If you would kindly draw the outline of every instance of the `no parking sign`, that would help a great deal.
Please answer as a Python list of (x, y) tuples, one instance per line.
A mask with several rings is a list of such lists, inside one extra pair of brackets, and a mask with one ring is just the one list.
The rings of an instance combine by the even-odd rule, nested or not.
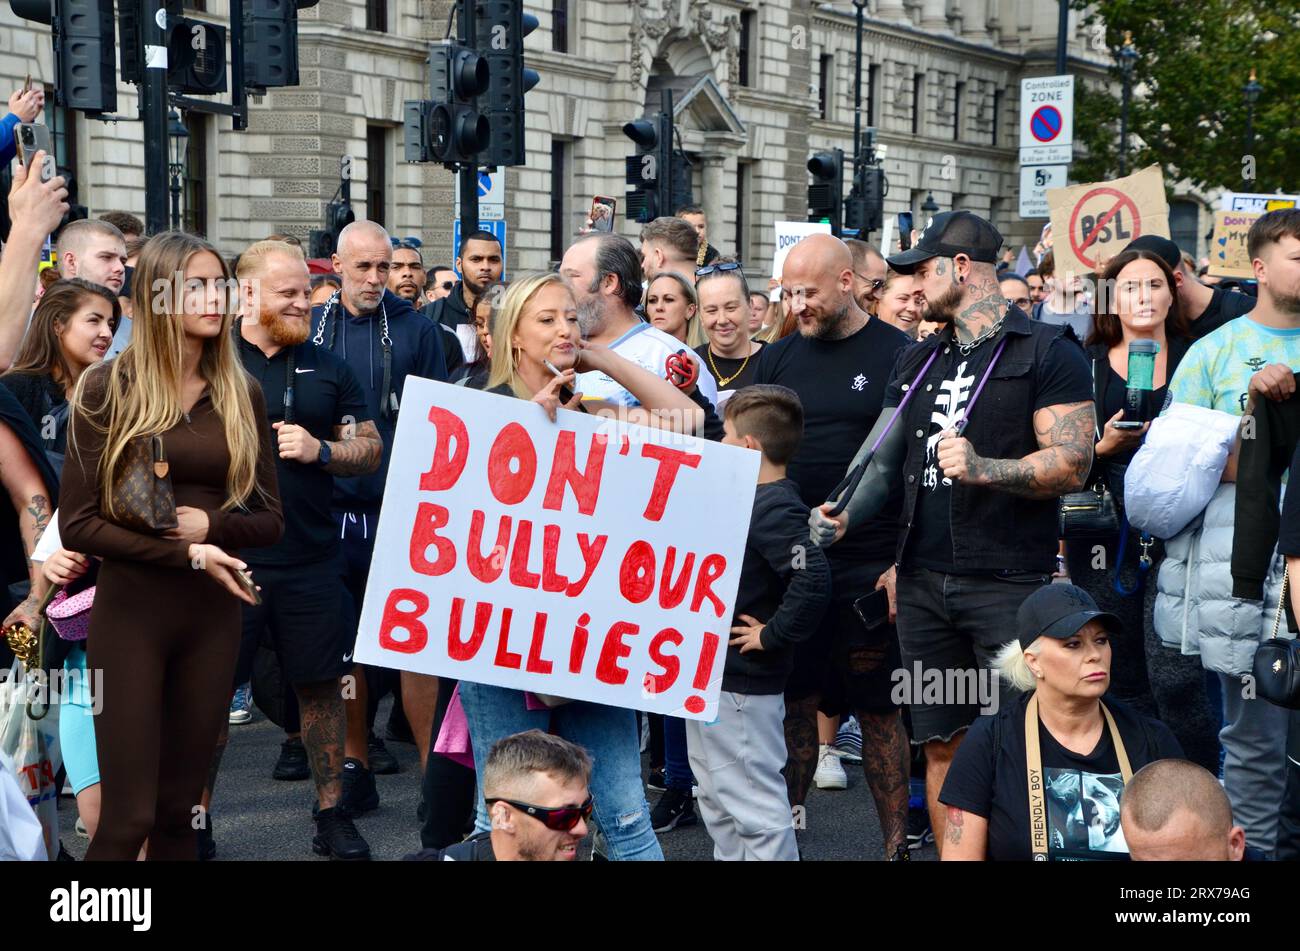
[(1047, 191), (1047, 199), (1050, 206), (1053, 232), (1053, 249), (1057, 274), (1071, 272), (1082, 275), (1092, 272), (1142, 234), (1169, 237), (1168, 210), (1160, 167), (1153, 165), (1130, 176), (1106, 182), (1087, 184)]

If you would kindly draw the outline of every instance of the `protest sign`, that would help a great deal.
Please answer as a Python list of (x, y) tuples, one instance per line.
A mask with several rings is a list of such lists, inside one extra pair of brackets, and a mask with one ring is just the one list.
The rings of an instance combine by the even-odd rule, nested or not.
[(1230, 211), (1263, 213), (1275, 210), (1293, 208), (1300, 206), (1300, 196), (1288, 194), (1244, 193), (1225, 191), (1220, 196), (1220, 210)]
[[(808, 235), (822, 233), (831, 234), (831, 226), (825, 222), (787, 221), (776, 221), (775, 226), (775, 248), (772, 277), (777, 279), (781, 278), (784, 261), (793, 246)], [(781, 291), (777, 288), (770, 293), (770, 300), (779, 301)]]
[(1250, 228), (1262, 213), (1226, 211), (1216, 211), (1214, 229), (1210, 247), (1208, 273), (1215, 276), (1253, 279), (1255, 275), (1247, 249), (1247, 238)]
[(566, 410), (552, 423), (537, 404), (417, 378), (407, 378), (355, 651), (358, 662), (703, 720), (714, 719), (759, 466), (759, 453)]
[(1109, 181), (1047, 190), (1046, 194), (1051, 210), (1054, 261), (1057, 274), (1089, 274), (1101, 263), (1117, 254), (1134, 239), (1143, 235), (1169, 236), (1168, 213), (1162, 174), (1158, 166), (1152, 165), (1127, 177)]

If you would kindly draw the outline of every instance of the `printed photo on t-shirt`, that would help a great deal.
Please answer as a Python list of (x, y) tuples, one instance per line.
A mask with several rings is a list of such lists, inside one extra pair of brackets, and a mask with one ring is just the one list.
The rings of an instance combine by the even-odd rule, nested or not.
[(1128, 849), (1124, 839), (1120, 822), (1120, 799), (1124, 786), (1121, 774), (1097, 774), (1073, 769), (1049, 767), (1045, 769), (1049, 835), (1049, 855), (1055, 861), (1115, 860), (1127, 858)]

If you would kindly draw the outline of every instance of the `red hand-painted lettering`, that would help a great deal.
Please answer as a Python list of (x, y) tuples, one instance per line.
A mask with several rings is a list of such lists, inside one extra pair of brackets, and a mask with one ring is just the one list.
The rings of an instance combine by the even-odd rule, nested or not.
[(642, 456), (658, 461), (655, 480), (643, 516), (650, 521), (659, 521), (662, 517), (680, 467), (697, 468), (703, 456), (698, 454), (647, 443), (642, 446)]

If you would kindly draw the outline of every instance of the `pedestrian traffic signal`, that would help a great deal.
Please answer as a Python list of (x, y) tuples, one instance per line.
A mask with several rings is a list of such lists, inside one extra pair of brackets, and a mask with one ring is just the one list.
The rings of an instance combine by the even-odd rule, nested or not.
[(809, 221), (829, 220), (833, 234), (839, 236), (842, 230), (843, 210), (842, 183), (843, 177), (844, 153), (842, 149), (837, 148), (816, 153), (809, 159), (807, 166), (814, 179), (808, 189)]
[(328, 258), (337, 251), (339, 239), (344, 228), (355, 221), (355, 216), (349, 201), (333, 200), (326, 205), (325, 220), (325, 230), (311, 230), (309, 237), (309, 253), (312, 258)]
[(480, 163), (489, 166), (525, 165), (524, 112), (525, 93), (538, 84), (540, 77), (534, 70), (525, 68), (523, 39), (538, 27), (538, 18), (523, 12), (523, 0), (480, 0), (476, 5), (475, 48), (488, 67), (488, 80), (482, 107), (490, 127), (490, 139)]
[(867, 232), (880, 230), (883, 223), (883, 200), (888, 188), (883, 169), (879, 167), (866, 167), (861, 174), (861, 184), (855, 183), (844, 205), (844, 229), (858, 232), (859, 236)]
[(214, 95), (227, 91), (226, 47), (226, 31), (224, 27), (185, 17), (168, 18), (168, 88), (184, 94)]
[(477, 109), (477, 97), (486, 91), (489, 80), (489, 63), (473, 49), (446, 41), (430, 48), (429, 71), (432, 108), (428, 130), (430, 150), (435, 159), (446, 164), (478, 164), (478, 154), (489, 145), (491, 130), (489, 119)]
[(21, 18), (51, 26), (54, 58), (56, 103), (63, 107), (94, 113), (114, 112), (117, 107), (114, 20), (113, 0), (43, 0), (10, 0), (11, 10)]
[(297, 11), (315, 5), (319, 0), (244, 0), (243, 49), (245, 87), (257, 90), (299, 85)]

